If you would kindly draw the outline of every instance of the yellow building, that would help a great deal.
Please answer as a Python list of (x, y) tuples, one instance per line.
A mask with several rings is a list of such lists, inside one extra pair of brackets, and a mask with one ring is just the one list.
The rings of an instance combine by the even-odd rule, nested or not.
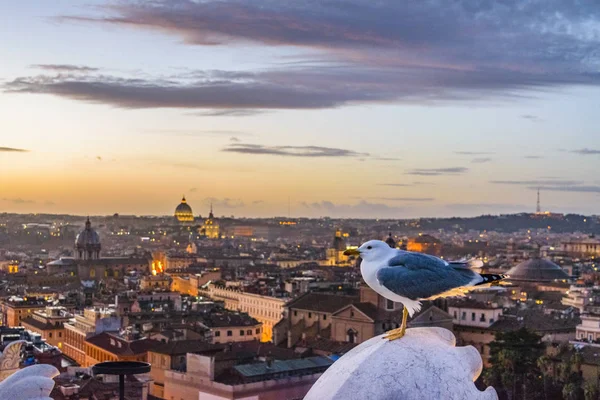
[(65, 337), (65, 331), (64, 324), (69, 321), (70, 321), (73, 316), (63, 307), (57, 306), (49, 306), (42, 310), (37, 310), (31, 313), (31, 315), (21, 320), (21, 325), (28, 330), (38, 333), (51, 345), (55, 346), (62, 350)]
[(203, 236), (209, 239), (216, 239), (220, 238), (220, 228), (218, 222), (215, 220), (213, 212), (212, 204), (211, 204), (209, 216), (202, 225), (199, 229), (198, 233)]
[(223, 301), (226, 309), (243, 312), (254, 318), (262, 324), (262, 328), (261, 341), (268, 342), (272, 341), (273, 328), (282, 318), (286, 301), (285, 299), (249, 293), (245, 293), (235, 288), (228, 288), (212, 284), (206, 289), (201, 292), (214, 300)]
[(408, 240), (407, 249), (408, 251), (424, 253), (433, 255), (440, 256), (442, 252), (442, 242), (438, 239), (430, 235), (426, 234), (420, 234), (418, 237), (412, 238)]
[(96, 364), (100, 362), (111, 361), (138, 361), (147, 362), (148, 350), (158, 345), (160, 342), (145, 338), (134, 340), (128, 340), (115, 334), (104, 332), (85, 339), (85, 346), (86, 360), (83, 366), (88, 367)]
[(19, 298), (15, 297), (1, 302), (0, 306), (2, 310), (2, 324), (5, 326), (20, 326), (22, 320), (32, 315), (32, 313), (39, 310), (43, 310), (46, 308), (47, 302), (44, 298), (32, 297)]
[(336, 229), (335, 236), (331, 247), (326, 250), (326, 265), (333, 266), (347, 266), (351, 265), (350, 258), (342, 253), (347, 249), (346, 243), (344, 239), (344, 235), (340, 229)]
[(84, 310), (84, 315), (75, 315), (73, 319), (68, 323), (64, 323), (65, 333), (65, 338), (63, 348), (63, 353), (67, 356), (74, 360), (80, 365), (85, 365), (86, 361), (85, 340), (86, 338), (95, 334), (97, 321), (101, 319), (113, 316), (115, 313), (115, 309), (109, 309), (89, 308)]
[(175, 217), (179, 223), (185, 224), (194, 223), (194, 218), (193, 213), (191, 207), (187, 203), (185, 196), (183, 196), (180, 204), (176, 208), (174, 214)]

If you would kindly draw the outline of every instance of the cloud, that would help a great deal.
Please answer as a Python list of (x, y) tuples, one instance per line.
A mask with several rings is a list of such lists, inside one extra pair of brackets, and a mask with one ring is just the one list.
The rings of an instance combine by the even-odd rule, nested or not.
[(485, 152), (467, 151), (455, 151), (454, 154), (465, 155), (491, 155), (496, 154), (493, 152)]
[(537, 122), (543, 120), (538, 116), (529, 114), (525, 114), (520, 116), (522, 117), (520, 118), (526, 119), (532, 122)]
[(563, 186), (550, 186), (530, 187), (529, 189), (533, 190), (552, 191), (566, 192), (583, 193), (600, 193), (600, 186), (596, 185), (565, 185)]
[(122, 0), (100, 8), (99, 14), (60, 16), (58, 20), (65, 23), (92, 23), (151, 31), (179, 38), (185, 44), (199, 46), (255, 45), (299, 49), (285, 65), (242, 76), (238, 70), (207, 81), (181, 85), (165, 85), (155, 80), (136, 82), (120, 81), (106, 77), (92, 81), (68, 79), (48, 82), (29, 77), (7, 86), (24, 92), (45, 93), (128, 108), (143, 107), (170, 107), (207, 108), (209, 116), (236, 115), (233, 110), (246, 110), (331, 108), (350, 104), (392, 102), (427, 103), (435, 101), (449, 102), (521, 96), (555, 87), (599, 84), (597, 22), (600, 18), (600, 4), (593, 1), (525, 0), (518, 2), (511, 0), (500, 2), (492, 0), (447, 2), (440, 0), (401, 2), (394, 0), (347, 0), (342, 8), (337, 2), (314, 0), (307, 2), (223, 0), (216, 1), (158, 0), (147, 2)]
[(524, 180), (493, 180), (489, 182), (493, 184), (514, 185), (536, 186), (552, 185), (564, 185), (568, 186), (579, 185), (584, 181), (558, 179), (552, 178), (550, 179)]
[(403, 160), (401, 158), (387, 157), (382, 157), (377, 156), (369, 158), (372, 160), (381, 161), (399, 161)]
[(360, 153), (353, 151), (344, 149), (315, 146), (268, 146), (253, 144), (244, 144), (234, 143), (223, 149), (220, 151), (247, 154), (257, 154), (283, 156), (300, 157), (356, 157), (369, 155), (365, 153)]
[(48, 71), (61, 72), (76, 72), (85, 73), (98, 71), (100, 69), (86, 66), (81, 66), (66, 64), (35, 64), (30, 66), (31, 67)]
[(532, 155), (528, 155), (524, 156), (524, 158), (529, 159), (540, 159), (544, 158), (542, 156)]
[(189, 190), (190, 193), (195, 193), (198, 189), (195, 187), (191, 188)]
[(46, 206), (52, 206), (56, 205), (56, 203), (52, 201), (48, 200), (49, 201), (45, 201), (44, 204)]
[(382, 186), (399, 187), (407, 187), (412, 186), (412, 184), (406, 183), (380, 183), (377, 185)]
[(266, 202), (263, 200), (254, 200), (256, 201), (252, 201), (253, 206), (254, 205), (263, 204)]
[(428, 202), (436, 200), (434, 199), (436, 198), (424, 197), (378, 197), (376, 198), (372, 198), (370, 199), (388, 201), (409, 202)]
[(228, 139), (232, 142), (239, 142), (242, 141), (238, 138), (234, 136), (233, 136)]
[(232, 209), (244, 207), (245, 203), (241, 199), (223, 198), (218, 198), (211, 197), (205, 198), (202, 202), (206, 207), (211, 205), (216, 209)]
[(29, 150), (17, 148), (5, 147), (0, 147), (0, 152), (29, 152)]
[(11, 203), (16, 204), (32, 204), (37, 203), (33, 200), (31, 200), (20, 198), (2, 198), (2, 201)]
[(488, 157), (477, 157), (479, 158), (474, 158), (470, 161), (473, 163), (484, 163), (491, 162), (492, 160), (492, 158)]
[(202, 111), (194, 113), (191, 115), (206, 117), (242, 117), (253, 116), (261, 114), (268, 112), (267, 110), (253, 109), (214, 109), (212, 110)]
[(595, 149), (583, 148), (582, 149), (574, 150), (569, 151), (569, 152), (582, 155), (598, 155), (600, 154), (600, 150), (599, 149)]
[(252, 133), (243, 131), (233, 130), (192, 130), (170, 129), (150, 129), (144, 131), (153, 134), (165, 135), (186, 136), (192, 137), (201, 136), (212, 136), (210, 137), (219, 136), (227, 136), (231, 135), (240, 136), (256, 136)]
[(462, 167), (453, 167), (449, 168), (423, 168), (413, 169), (406, 172), (406, 174), (412, 175), (425, 176), (434, 176), (449, 175), (453, 175), (462, 174), (468, 171), (468, 168)]

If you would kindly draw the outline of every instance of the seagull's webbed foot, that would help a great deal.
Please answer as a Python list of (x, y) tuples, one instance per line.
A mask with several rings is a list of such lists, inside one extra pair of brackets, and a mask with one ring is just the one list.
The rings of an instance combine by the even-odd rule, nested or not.
[(394, 329), (387, 332), (383, 338), (386, 339), (390, 340), (390, 341), (402, 338), (405, 334), (406, 330), (405, 326), (400, 328)]

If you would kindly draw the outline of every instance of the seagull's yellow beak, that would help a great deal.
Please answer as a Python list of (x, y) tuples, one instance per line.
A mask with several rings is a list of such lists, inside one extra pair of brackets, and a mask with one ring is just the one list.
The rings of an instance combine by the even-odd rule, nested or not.
[(360, 256), (360, 251), (357, 249), (348, 249), (344, 251), (343, 255), (348, 256)]

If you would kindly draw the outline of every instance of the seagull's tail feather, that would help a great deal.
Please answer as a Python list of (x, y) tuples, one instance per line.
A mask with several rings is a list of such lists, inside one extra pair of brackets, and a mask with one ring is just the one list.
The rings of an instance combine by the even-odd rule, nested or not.
[(498, 282), (508, 277), (506, 276), (508, 275), (498, 274), (480, 274), (482, 281), (478, 283), (475, 284), (475, 286), (489, 284), (493, 284)]

